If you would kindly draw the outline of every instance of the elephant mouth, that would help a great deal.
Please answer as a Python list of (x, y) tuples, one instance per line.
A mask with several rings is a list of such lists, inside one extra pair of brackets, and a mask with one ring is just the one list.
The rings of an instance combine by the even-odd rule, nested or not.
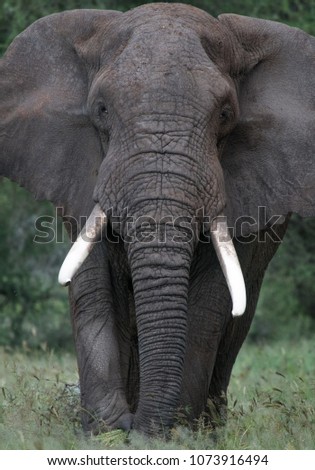
[[(211, 226), (211, 239), (228, 286), (232, 301), (232, 313), (233, 317), (242, 315), (246, 308), (246, 291), (245, 282), (234, 245), (229, 233), (227, 225), (226, 218), (221, 216), (213, 220)], [(79, 269), (93, 248), (94, 244), (100, 240), (107, 223), (107, 219), (106, 215), (98, 203), (96, 204), (85, 225), (71, 248), (62, 265), (59, 272), (58, 280), (61, 285), (65, 286), (69, 285), (73, 277)]]

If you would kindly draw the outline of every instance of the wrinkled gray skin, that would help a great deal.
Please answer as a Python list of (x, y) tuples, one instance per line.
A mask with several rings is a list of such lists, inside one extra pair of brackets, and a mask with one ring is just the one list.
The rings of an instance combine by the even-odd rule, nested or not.
[[(226, 14), (216, 19), (193, 7), (177, 4), (152, 4), (123, 13), (91, 10), (67, 12), (45, 18), (33, 24), (15, 40), (0, 63), (0, 172), (28, 189), (39, 199), (47, 199), (62, 208), (65, 222), (72, 216), (79, 221), (69, 229), (74, 236), (81, 227), (79, 216), (88, 216), (97, 201), (109, 217), (108, 237), (96, 246), (75, 277), (70, 288), (72, 320), (79, 367), (84, 429), (95, 432), (108, 428), (135, 429), (144, 433), (166, 432), (173, 425), (178, 408), (183, 407), (192, 421), (209, 407), (211, 419), (224, 419), (227, 389), (233, 364), (250, 326), (265, 270), (285, 232), (287, 215), (293, 211), (308, 217), (314, 213), (314, 171), (315, 40), (303, 32), (277, 23)], [(235, 243), (246, 283), (248, 303), (244, 316), (232, 319), (230, 296), (211, 242), (198, 242), (203, 220), (198, 217), (189, 241), (186, 221), (201, 208), (210, 219), (223, 212), (234, 229)], [(126, 243), (126, 207), (130, 217), (152, 216), (166, 232), (166, 243), (144, 242), (146, 232), (136, 224), (128, 231), (137, 239), (132, 243)], [(122, 225), (115, 225), (111, 215), (121, 216)], [(165, 218), (183, 217), (172, 226)], [(258, 215), (258, 206), (266, 207), (266, 213)]]

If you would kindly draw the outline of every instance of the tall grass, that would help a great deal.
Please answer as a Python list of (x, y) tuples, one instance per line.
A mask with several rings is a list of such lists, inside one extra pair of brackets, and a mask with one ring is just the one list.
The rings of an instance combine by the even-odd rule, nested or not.
[(315, 369), (313, 349), (314, 338), (296, 342), (280, 341), (270, 345), (264, 344), (256, 345), (248, 342), (243, 349), (236, 363), (229, 392), (228, 424), (215, 432), (200, 422), (196, 432), (183, 425), (173, 428), (171, 439), (167, 442), (157, 439), (147, 440), (139, 436), (133, 435), (127, 436), (124, 432), (117, 431), (90, 438), (83, 435), (79, 420), (79, 401), (75, 357), (69, 353), (61, 355), (45, 351), (29, 354), (22, 352), (6, 352), (0, 349), (0, 449), (97, 449), (108, 448), (123, 449), (315, 449)]

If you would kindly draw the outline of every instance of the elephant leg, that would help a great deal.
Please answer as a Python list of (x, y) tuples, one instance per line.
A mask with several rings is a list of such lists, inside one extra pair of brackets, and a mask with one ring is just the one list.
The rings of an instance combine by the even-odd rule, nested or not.
[(72, 282), (70, 289), (70, 301), (73, 327), (77, 357), (80, 383), (82, 414), (82, 423), (85, 430), (95, 433), (107, 428), (122, 428), (128, 430), (132, 424), (132, 417), (127, 402), (125, 392), (125, 383), (121, 366), (121, 356), (125, 356), (119, 335), (113, 302), (112, 289), (106, 247), (100, 242), (92, 251), (90, 255)]
[[(207, 405), (207, 411), (210, 417), (211, 422), (220, 424), (226, 422), (227, 406), (227, 390), (233, 366), (241, 347), (245, 340), (250, 328), (254, 315), (261, 287), (265, 272), (270, 261), (279, 247), (280, 243), (274, 241), (275, 237), (272, 236), (275, 231), (277, 237), (282, 241), (288, 225), (289, 217), (285, 223), (264, 231), (260, 238), (249, 244), (245, 243), (240, 239), (235, 245), (244, 275), (247, 289), (247, 306), (246, 311), (243, 316), (233, 318), (229, 315), (227, 324), (219, 345), (217, 353), (209, 390), (209, 399)], [(230, 308), (225, 304), (225, 308)]]
[(107, 245), (108, 253), (110, 264), (110, 274), (112, 290), (112, 298), (114, 307), (116, 327), (120, 349), (120, 358), (121, 374), (126, 392), (126, 397), (132, 413), (136, 412), (139, 396), (139, 366), (138, 337), (136, 323), (135, 306), (132, 283), (130, 278), (124, 245), (120, 242), (113, 245)]
[(217, 351), (223, 330), (226, 324), (225, 311), (222, 311), (222, 302), (226, 302), (232, 306), (228, 289), (216, 255), (210, 244), (199, 243), (191, 271), (191, 277), (189, 289), (188, 320), (188, 328), (181, 399), (181, 409), (190, 421), (196, 419), (204, 412), (208, 396), (209, 388)]
[(209, 398), (207, 402), (207, 414), (212, 424), (215, 425), (225, 424), (227, 415), (227, 390), (233, 366), (240, 349), (248, 334), (255, 311), (263, 278), (262, 276), (254, 281), (250, 286), (247, 283), (247, 294), (250, 299), (250, 303), (247, 307), (245, 314), (242, 317), (230, 318), (223, 335), (219, 344), (212, 375), (209, 390)]

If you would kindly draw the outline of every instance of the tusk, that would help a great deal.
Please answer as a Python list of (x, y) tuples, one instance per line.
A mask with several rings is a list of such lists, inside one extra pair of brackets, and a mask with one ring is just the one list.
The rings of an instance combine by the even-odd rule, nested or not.
[(87, 221), (84, 227), (78, 236), (76, 241), (72, 246), (61, 267), (59, 273), (58, 280), (61, 285), (65, 286), (69, 284), (74, 276), (93, 248), (95, 242), (98, 242), (101, 238), (104, 227), (105, 227), (107, 218), (104, 212), (98, 204), (96, 204)]
[(211, 239), (227, 283), (232, 300), (233, 307), (232, 312), (232, 316), (239, 316), (243, 314), (246, 308), (246, 288), (242, 272), (234, 245), (229, 233), (227, 225), (226, 218), (219, 217), (221, 218), (212, 220), (211, 229)]

